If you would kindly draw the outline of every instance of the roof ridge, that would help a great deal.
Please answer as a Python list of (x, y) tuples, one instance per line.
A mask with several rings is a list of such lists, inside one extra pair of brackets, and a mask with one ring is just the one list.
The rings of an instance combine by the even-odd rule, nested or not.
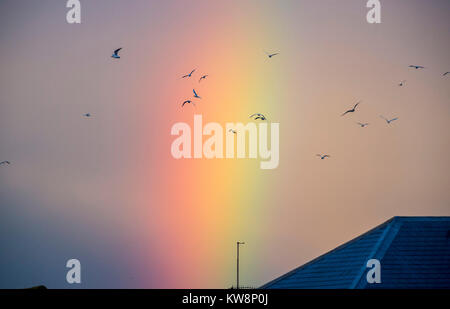
[[(377, 249), (373, 255), (373, 259), (374, 258), (378, 259), (380, 262), (383, 260), (384, 256), (388, 250), (391, 246), (392, 243), (397, 236), (398, 233), (402, 227), (402, 226), (404, 222), (403, 220), (394, 220), (391, 225), (389, 232), (384, 238), (382, 242)], [(362, 288), (366, 286), (367, 284), (367, 280), (361, 282), (362, 276), (356, 286), (355, 284), (355, 288)]]
[(281, 276), (274, 279), (266, 283), (259, 288), (266, 288), (271, 285), (272, 285), (277, 282), (288, 277), (299, 270), (307, 266), (320, 260), (324, 257), (329, 254), (345, 247), (359, 240), (368, 234), (386, 225), (388, 225), (395, 220), (396, 220), (397, 217), (393, 217), (378, 225), (366, 232), (362, 234), (357, 237), (350, 240), (319, 256), (308, 262), (300, 266), (295, 268)]
[[(367, 261), (370, 259), (375, 258), (376, 253), (377, 253), (386, 239), (393, 227), (397, 222), (398, 220), (399, 222), (398, 217), (393, 217), (393, 220), (391, 220), (380, 236), (377, 242), (367, 257)], [(350, 287), (350, 289), (355, 289), (362, 278), (366, 270), (367, 266), (366, 264), (363, 264), (360, 269), (359, 273), (355, 278)], [(383, 257), (379, 257), (378, 260), (379, 260)]]

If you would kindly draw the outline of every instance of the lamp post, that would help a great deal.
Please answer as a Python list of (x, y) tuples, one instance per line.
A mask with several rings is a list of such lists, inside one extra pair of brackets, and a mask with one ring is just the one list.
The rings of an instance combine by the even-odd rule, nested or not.
[(239, 288), (239, 245), (242, 245), (246, 243), (244, 242), (239, 242), (238, 240), (237, 245), (237, 284), (236, 286), (238, 290)]

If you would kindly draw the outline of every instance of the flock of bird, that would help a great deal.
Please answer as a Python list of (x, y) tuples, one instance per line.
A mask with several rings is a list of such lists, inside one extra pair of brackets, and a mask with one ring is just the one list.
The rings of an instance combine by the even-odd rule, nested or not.
[[(349, 113), (353, 113), (357, 111), (356, 110), (361, 101), (359, 101), (350, 109), (344, 112), (341, 116), (344, 116)], [(400, 118), (397, 117), (390, 119), (387, 118), (382, 115), (379, 115), (381, 119), (385, 120), (388, 125), (392, 123), (392, 122), (397, 120)], [(425, 69), (425, 67), (424, 66), (416, 65), (409, 65), (408, 68), (413, 68), (417, 70), (421, 69)], [(316, 156), (323, 160), (323, 159), (331, 157), (330, 155), (325, 155), (317, 154)], [(363, 128), (369, 125), (369, 123), (367, 123), (357, 122), (358, 125)], [(406, 80), (403, 80), (399, 82), (398, 87), (402, 87), (406, 85)], [(449, 74), (450, 74), (450, 72), (446, 72), (442, 75), (445, 76)]]
[[(262, 114), (260, 113), (256, 113), (251, 115), (248, 117), (254, 120), (261, 120), (263, 121), (268, 119)], [(186, 100), (182, 102), (181, 107), (183, 107), (187, 104), (192, 104), (195, 108), (195, 102), (189, 99), (186, 99)], [(191, 78), (196, 69), (193, 69), (190, 73), (186, 74), (181, 77), (183, 79), (187, 78)], [(278, 52), (276, 53), (271, 53), (265, 52), (269, 59), (279, 54)], [(197, 99), (201, 98), (197, 93), (195, 89), (193, 89), (193, 97)], [(201, 76), (198, 81), (200, 84), (200, 82), (208, 77), (207, 73), (206, 75)], [(232, 133), (237, 134), (237, 130), (230, 129), (229, 132)], [(120, 49), (114, 51), (113, 58), (118, 58), (114, 56)]]
[[(257, 113), (250, 115), (250, 118), (254, 120), (259, 120), (263, 121), (267, 120), (266, 116), (260, 113)], [(350, 113), (355, 113), (361, 101), (359, 101), (350, 109), (349, 109), (342, 114), (341, 117), (346, 115)], [(115, 59), (121, 59), (119, 53), (123, 48), (118, 48), (112, 52), (114, 53), (110, 56)], [(380, 119), (381, 118), (386, 121), (387, 124), (390, 124), (394, 121), (400, 119), (397, 117), (390, 119), (380, 115)], [(188, 99), (181, 103), (182, 108), (187, 104), (191, 104), (195, 107), (194, 100)], [(190, 73), (186, 74), (181, 77), (182, 79), (191, 78), (196, 70), (197, 69), (193, 69)], [(425, 67), (420, 65), (409, 65), (408, 68), (413, 68), (417, 70), (425, 69)], [(326, 158), (330, 158), (331, 156), (327, 154), (317, 154), (316, 156), (323, 160)], [(278, 52), (274, 53), (269, 53), (265, 51), (268, 59), (280, 54)], [(193, 89), (193, 98), (197, 99), (201, 99), (195, 89)], [(204, 80), (209, 76), (205, 74), (201, 75), (198, 81), (199, 83)], [(361, 122), (357, 122), (358, 125), (363, 128), (369, 125), (369, 123)], [(402, 87), (406, 85), (406, 79), (399, 82), (398, 86)], [(6, 160), (1, 162), (0, 161), (0, 166), (12, 164)], [(89, 112), (82, 115), (86, 118), (91, 118), (92, 116)], [(230, 129), (229, 132), (237, 135), (237, 130)], [(444, 76), (450, 74), (447, 70), (443, 75)]]
[[(353, 113), (355, 112), (357, 107), (361, 102), (362, 101), (359, 101), (350, 109), (344, 112), (341, 116), (344, 116), (349, 113)], [(388, 124), (392, 124), (390, 123), (398, 119), (398, 117), (396, 117), (392, 119), (388, 119), (381, 115), (380, 114), (380, 118), (384, 119), (387, 123)], [(363, 128), (369, 125), (369, 123), (356, 122), (359, 126)], [(331, 157), (330, 155), (325, 155), (317, 154), (318, 157), (323, 160), (323, 159)], [(399, 85), (399, 86), (403, 86), (405, 81), (402, 81)]]
[[(184, 107), (185, 104), (192, 104), (195, 108), (195, 102), (189, 99), (186, 99), (181, 105), (181, 107)], [(183, 79), (187, 78), (191, 78), (193, 73), (197, 70), (195, 69), (190, 72), (191, 73), (186, 74), (181, 77)], [(194, 88), (193, 91), (193, 98), (200, 99), (202, 98), (198, 95), (198, 94)], [(209, 76), (206, 74), (204, 75), (202, 75), (198, 81), (199, 83), (203, 80), (204, 80)]]
[[(260, 120), (264, 121), (268, 119), (262, 113), (256, 113), (251, 115), (250, 114), (250, 118), (254, 120)], [(344, 112), (341, 116), (344, 116), (350, 113), (356, 112), (357, 108), (362, 101), (358, 101), (352, 108)], [(386, 121), (387, 124), (391, 124), (394, 121), (400, 119), (397, 117), (389, 119), (381, 115), (379, 117)], [(331, 156), (327, 154), (324, 155), (320, 154), (315, 155), (322, 160), (326, 158), (330, 158)], [(417, 70), (420, 69), (424, 69), (425, 67), (417, 65), (410, 65), (409, 67)], [(182, 76), (182, 78), (188, 78), (192, 77), (192, 74), (197, 70), (195, 69), (189, 73)], [(186, 104), (193, 104), (195, 107), (195, 103), (191, 100), (187, 99), (182, 104), (182, 108)], [(363, 128), (368, 126), (370, 123), (357, 122), (358, 125)], [(271, 58), (279, 54), (280, 53), (271, 53), (265, 52), (268, 57)], [(399, 82), (398, 86), (402, 87), (406, 85), (406, 79)], [(194, 98), (200, 99), (201, 98), (193, 88)], [(228, 132), (235, 134), (238, 132), (236, 130), (230, 129)], [(204, 79), (209, 75), (204, 75), (200, 77), (199, 82)], [(442, 75), (445, 76), (450, 73), (450, 72), (447, 72)]]
[[(267, 120), (266, 116), (260, 113), (256, 113), (251, 115), (248, 117), (254, 120), (263, 120), (261, 121)], [(184, 100), (181, 105), (183, 108), (185, 104), (192, 104), (195, 108), (195, 102), (189, 99)], [(186, 78), (190, 78), (196, 70), (197, 69), (193, 69), (190, 73), (186, 74), (181, 77), (182, 79)], [(193, 91), (193, 97), (197, 99), (201, 99), (201, 98), (198, 94), (194, 88)], [(271, 54), (266, 52), (267, 56), (271, 58), (274, 56), (280, 54), (278, 53), (273, 53)], [(207, 77), (209, 76), (207, 75), (202, 75), (199, 80), (198, 82), (200, 82)], [(237, 130), (230, 129), (229, 132), (236, 134), (237, 134)]]

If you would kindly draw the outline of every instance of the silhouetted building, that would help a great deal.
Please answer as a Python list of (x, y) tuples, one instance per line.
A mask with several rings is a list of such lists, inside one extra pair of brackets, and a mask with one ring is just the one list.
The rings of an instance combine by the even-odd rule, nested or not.
[[(450, 288), (450, 217), (394, 217), (364, 234), (311, 261), (264, 285), (260, 288), (279, 289), (357, 289), (429, 289)], [(367, 273), (372, 269), (366, 265), (369, 259), (377, 259), (380, 263), (381, 283), (367, 283)]]

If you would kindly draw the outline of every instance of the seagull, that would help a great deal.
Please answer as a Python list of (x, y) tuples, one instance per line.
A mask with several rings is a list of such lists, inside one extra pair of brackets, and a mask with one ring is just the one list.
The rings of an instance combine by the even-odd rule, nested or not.
[(365, 127), (369, 125), (369, 123), (363, 123), (357, 122), (357, 124), (364, 128)]
[(120, 56), (118, 55), (119, 51), (123, 48), (120, 48), (116, 49), (113, 53), (111, 57), (113, 58), (120, 59)]
[(263, 114), (257, 113), (252, 115), (248, 118), (253, 118), (254, 120), (258, 120), (258, 119), (262, 120), (266, 120), (266, 118)]
[(328, 157), (331, 157), (329, 155), (325, 155), (317, 154), (315, 155), (321, 158), (319, 159), (323, 159), (322, 160)]
[(356, 108), (360, 103), (362, 101), (360, 101), (356, 103), (352, 109), (348, 110), (344, 113), (340, 116), (342, 116), (346, 115), (346, 114), (351, 112), (355, 112)]
[(187, 100), (182, 103), (182, 107), (184, 107), (185, 104), (193, 104), (195, 107), (195, 102), (194, 104), (191, 100)]
[(84, 114), (82, 115), (87, 118), (91, 117), (91, 114), (89, 113)]
[(269, 58), (273, 58), (272, 57), (277, 55), (280, 53), (272, 53), (272, 54), (265, 52)]
[(407, 80), (404, 80), (400, 81), (400, 82), (398, 86), (400, 86), (400, 87), (405, 85), (406, 81)]
[(423, 66), (413, 65), (409, 65), (410, 68), (420, 69), (424, 69), (424, 67)]
[(442, 75), (445, 76), (448, 74), (450, 74), (450, 72), (446, 72)]
[(193, 71), (194, 73), (196, 69), (195, 69), (190, 72), (190, 73), (183, 76), (182, 77), (182, 78), (191, 77), (193, 73)]
[(0, 161), (0, 165), (4, 165), (5, 164), (9, 165), (11, 163), (8, 161), (2, 161), (1, 163)]
[(389, 124), (393, 121), (397, 120), (398, 118), (398, 117), (391, 119), (390, 120), (386, 118), (381, 115), (379, 116), (383, 119)]
[(229, 132), (231, 132), (235, 134), (237, 134), (237, 131), (232, 129), (229, 129)]
[(204, 75), (200, 77), (199, 81), (200, 83), (202, 79), (207, 79), (205, 78), (209, 75)]
[(195, 90), (194, 88), (193, 90), (194, 96), (195, 98), (199, 98), (199, 99), (202, 97), (198, 96), (198, 95)]

